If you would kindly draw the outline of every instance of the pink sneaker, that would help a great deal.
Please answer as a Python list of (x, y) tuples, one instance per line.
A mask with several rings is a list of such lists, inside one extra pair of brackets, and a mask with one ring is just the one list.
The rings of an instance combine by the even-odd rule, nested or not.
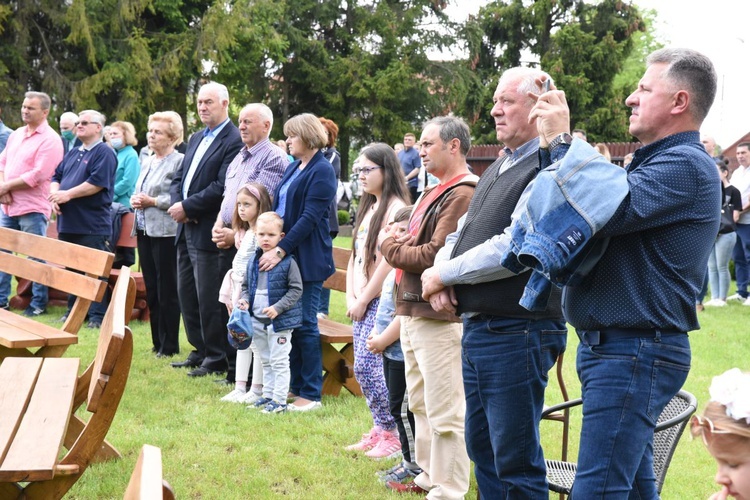
[(364, 451), (371, 450), (379, 442), (380, 438), (381, 428), (376, 426), (371, 429), (368, 433), (362, 435), (362, 439), (357, 443), (347, 446), (344, 449), (348, 451)]
[(401, 455), (401, 444), (397, 432), (383, 431), (380, 434), (380, 440), (371, 450), (365, 453), (365, 456), (376, 459), (395, 458)]

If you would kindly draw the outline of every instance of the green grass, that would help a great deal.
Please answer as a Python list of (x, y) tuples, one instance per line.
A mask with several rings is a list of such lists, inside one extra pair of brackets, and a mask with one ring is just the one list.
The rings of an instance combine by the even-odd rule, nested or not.
[[(187, 378), (184, 370), (171, 368), (168, 361), (153, 357), (148, 324), (133, 322), (134, 357), (126, 391), (107, 439), (123, 453), (123, 459), (92, 466), (70, 492), (68, 498), (83, 499), (121, 498), (142, 445), (148, 443), (162, 448), (164, 476), (173, 486), (178, 498), (200, 499), (291, 498), (338, 498), (364, 499), (397, 498), (385, 491), (374, 475), (376, 471), (390, 466), (393, 462), (375, 462), (357, 453), (344, 451), (342, 447), (356, 441), (372, 424), (364, 399), (345, 394), (337, 398), (323, 397), (324, 408), (319, 412), (267, 416), (238, 405), (220, 403), (219, 398), (229, 390), (212, 382), (213, 376), (195, 380)], [(735, 366), (748, 369), (747, 325), (750, 321), (750, 309), (735, 303), (726, 308), (706, 310), (700, 317), (703, 329), (691, 335), (694, 356), (692, 370), (684, 388), (698, 396), (700, 409), (706, 404), (711, 377)], [(692, 441), (686, 434), (680, 442), (668, 474), (662, 497), (666, 499), (706, 498), (716, 489), (712, 481), (716, 466), (699, 439)], [(67, 350), (67, 356), (81, 357), (85, 366), (94, 357), (97, 333), (82, 327), (78, 343)], [(559, 457), (561, 426), (555, 422), (542, 422), (542, 433), (546, 456)], [(572, 398), (579, 395), (575, 366), (576, 336), (571, 332), (565, 366), (565, 379)], [(333, 294), (332, 314), (335, 319), (343, 319), (343, 294)], [(576, 456), (580, 420), (574, 420), (571, 433), (571, 458)], [(561, 400), (552, 372), (547, 403), (552, 404)], [(51, 324), (64, 311), (54, 308), (42, 319)], [(183, 334), (181, 341), (183, 357), (189, 348)], [(474, 478), (468, 499), (477, 496)]]

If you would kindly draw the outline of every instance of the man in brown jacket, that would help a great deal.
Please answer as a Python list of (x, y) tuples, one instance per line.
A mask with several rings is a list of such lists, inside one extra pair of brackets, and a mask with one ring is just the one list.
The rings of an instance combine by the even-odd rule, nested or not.
[(381, 246), (384, 257), (393, 267), (402, 270), (397, 273), (396, 313), (401, 317), (401, 343), (405, 359), (407, 385), (410, 409), (414, 413), (416, 428), (415, 444), (417, 464), (424, 470), (412, 483), (389, 482), (387, 487), (400, 492), (428, 493), (430, 499), (446, 499), (463, 498), (469, 487), (469, 462), (464, 439), (465, 402), (462, 376), (461, 345), (462, 327), (457, 316), (449, 312), (435, 312), (428, 301), (423, 300), (420, 277), (422, 272), (433, 265), (436, 253), (444, 244), (446, 236), (456, 230), (458, 219), (466, 212), (478, 179), (467, 167), (466, 156), (470, 146), (470, 130), (461, 119), (453, 117), (439, 117), (428, 122), (422, 131), (420, 156), (427, 171), (439, 179), (439, 184), (426, 189), (415, 205), (409, 224), (410, 237), (404, 243), (388, 237)]

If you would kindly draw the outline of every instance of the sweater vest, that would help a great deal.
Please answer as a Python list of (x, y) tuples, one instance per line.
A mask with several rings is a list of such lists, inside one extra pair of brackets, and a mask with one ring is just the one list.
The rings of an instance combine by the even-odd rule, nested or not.
[[(452, 253), (451, 258), (461, 255), (467, 251), (502, 233), (511, 224), (512, 214), (524, 190), (538, 173), (539, 162), (537, 154), (531, 154), (501, 174), (497, 175), (505, 159), (498, 159), (486, 170), (480, 179), (468, 210), (466, 220)], [(529, 319), (562, 319), (561, 290), (553, 285), (547, 308), (543, 311), (531, 312), (518, 304), (530, 275), (529, 271), (522, 274), (499, 280), (469, 285), (455, 285), (454, 289), (457, 297), (459, 314), (470, 312), (503, 317)]]

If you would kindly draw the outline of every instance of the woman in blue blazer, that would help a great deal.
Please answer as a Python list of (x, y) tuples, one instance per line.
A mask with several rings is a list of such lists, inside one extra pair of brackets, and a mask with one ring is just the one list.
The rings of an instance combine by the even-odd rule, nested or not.
[(261, 270), (271, 269), (286, 255), (293, 254), (297, 261), (303, 278), (303, 325), (293, 332), (290, 359), (291, 376), (290, 391), (297, 399), (289, 407), (289, 411), (306, 411), (321, 408), (322, 370), (322, 359), (316, 313), (323, 282), (335, 272), (332, 254), (332, 243), (328, 220), (329, 210), (336, 193), (337, 184), (333, 168), (320, 151), (327, 143), (327, 132), (317, 117), (311, 114), (300, 114), (285, 122), (284, 129), (291, 154), (297, 159), (288, 168), (274, 194), (274, 209), (284, 220), (284, 237), (277, 247), (264, 253), (258, 263)]

